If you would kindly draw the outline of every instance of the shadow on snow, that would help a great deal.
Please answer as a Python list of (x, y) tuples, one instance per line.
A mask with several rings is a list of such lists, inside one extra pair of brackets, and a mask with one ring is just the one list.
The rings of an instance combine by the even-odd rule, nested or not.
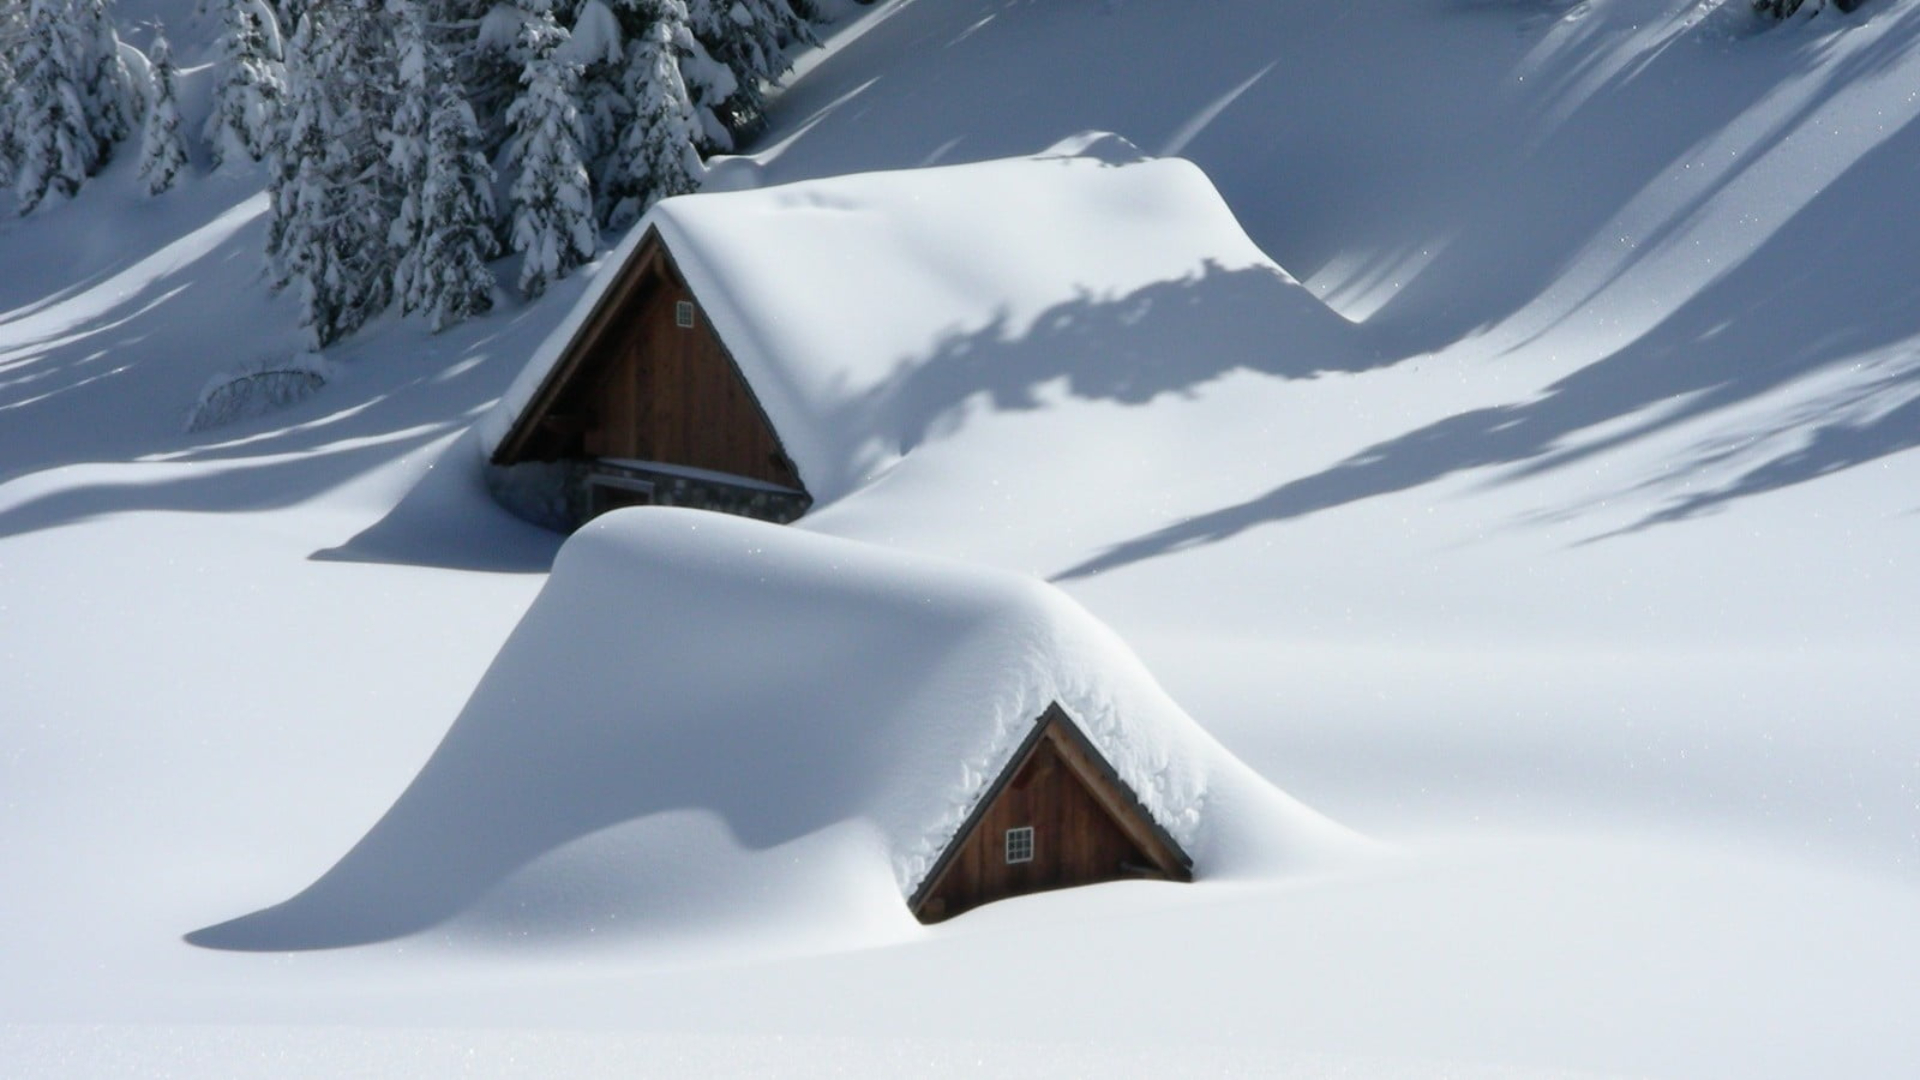
[[(1527, 401), (1464, 412), (1365, 449), (1323, 472), (1289, 481), (1252, 500), (1212, 511), (1130, 540), (1064, 572), (1062, 578), (1082, 577), (1357, 501), (1411, 489), (1466, 470), (1498, 467), (1497, 484), (1567, 468), (1603, 452), (1751, 403), (1812, 375), (1844, 373), (1878, 351), (1896, 358), (1773, 428), (1742, 432), (1671, 462), (1669, 477), (1740, 459), (1740, 448), (1761, 440), (1774, 448), (1720, 488), (1680, 495), (1638, 527), (1681, 520), (1745, 498), (1859, 466), (1920, 444), (1920, 362), (1915, 362), (1920, 334), (1920, 220), (1891, 206), (1889, 181), (1920, 173), (1920, 121), (1914, 121), (1849, 167), (1839, 180), (1815, 194), (1745, 261), (1701, 290), (1641, 338), (1571, 374)], [(1575, 443), (1578, 432), (1624, 421), (1612, 434)], [(1800, 445), (1778, 448), (1779, 437), (1796, 431)]]

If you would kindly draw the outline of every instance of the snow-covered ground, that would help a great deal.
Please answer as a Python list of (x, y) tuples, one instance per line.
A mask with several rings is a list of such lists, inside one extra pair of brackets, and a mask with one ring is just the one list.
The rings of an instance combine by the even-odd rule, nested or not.
[(994, 904), (940, 926), (834, 938), (695, 887), (682, 908), (715, 903), (707, 931), (662, 935), (618, 882), (657, 872), (620, 856), (679, 843), (719, 881), (753, 884), (768, 859), (844, 852), (830, 829), (766, 851), (700, 812), (658, 813), (533, 856), (505, 886), (444, 923), (377, 944), (279, 954), (197, 947), (185, 935), (294, 898), (343, 858), (409, 788), (542, 586), (560, 540), (514, 520), (485, 497), (471, 431), (589, 281), (436, 336), (388, 319), (331, 352), (328, 387), (274, 415), (186, 435), (186, 417), (209, 377), (293, 350), (292, 310), (257, 281), (263, 221), (256, 176), (206, 177), (149, 202), (124, 157), (72, 201), (0, 227), (0, 1072), (23, 1075), (1283, 1072), (1308, 1076), (1903, 1076), (1920, 1057), (1920, 574), (1920, 294), (1919, 12), (1893, 0), (1764, 31), (1742, 3), (1705, 0), (897, 1), (861, 10), (792, 78), (757, 154), (718, 170), (731, 187), (1030, 154), (1092, 130), (1198, 164), (1263, 251), (1349, 320), (1366, 347), (1339, 360), (1245, 339), (1144, 356), (1127, 350), (1144, 311), (1231, 299), (1234, 276), (1180, 278), (1008, 320), (955, 324), (952, 350), (901, 358), (923, 418), (891, 466), (799, 527), (1050, 578), (1123, 637), (1183, 710), (1279, 789), (1382, 844), (1367, 857), (1189, 887), (1119, 884)]

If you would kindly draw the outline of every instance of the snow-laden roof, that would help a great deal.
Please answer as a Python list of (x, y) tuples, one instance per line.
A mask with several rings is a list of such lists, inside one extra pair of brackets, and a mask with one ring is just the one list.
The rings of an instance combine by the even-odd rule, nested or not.
[[(945, 403), (922, 400), (910, 375), (936, 361), (962, 365), (971, 338), (1019, 339), (1041, 328), (1056, 330), (1089, 305), (1133, 300), (1122, 340), (1074, 339), (1048, 348), (1089, 351), (1085, 364), (1110, 370), (1183, 364), (1194, 353), (1291, 350), (1338, 353), (1350, 351), (1349, 327), (1259, 250), (1201, 170), (1183, 159), (1147, 159), (1118, 137), (1089, 134), (1035, 156), (952, 166), (851, 175), (760, 189), (687, 195), (658, 203), (607, 261), (614, 268), (626, 263), (649, 230), (657, 230), (772, 421), (817, 503), (836, 499), (909, 446), (925, 426), (922, 414)], [(618, 274), (603, 271), (480, 427), (483, 451), (491, 456)], [(1218, 322), (1199, 321), (1179, 302), (1153, 303), (1153, 288), (1251, 269), (1267, 274), (1273, 287), (1243, 301), (1182, 298), (1219, 307)]]
[[(582, 838), (626, 827), (635, 839), (601, 861), (644, 869), (615, 906), (646, 912), (659, 891), (729, 877), (755, 882), (748, 900), (730, 883), (681, 902), (693, 908), (745, 904), (766, 919), (789, 903), (908, 919), (904, 902), (1050, 703), (1057, 701), (1207, 878), (1298, 866), (1341, 842), (1342, 832), (1265, 782), (1221, 747), (1170, 700), (1124, 643), (1062, 592), (1030, 578), (691, 509), (642, 508), (597, 517), (564, 545), (546, 585), (417, 779), (356, 849), (302, 896), (222, 932), (286, 947), (365, 940), (421, 928), (458, 913), (512, 873)], [(655, 827), (691, 815), (709, 823), (700, 829)], [(716, 870), (732, 861), (752, 864), (752, 873)]]

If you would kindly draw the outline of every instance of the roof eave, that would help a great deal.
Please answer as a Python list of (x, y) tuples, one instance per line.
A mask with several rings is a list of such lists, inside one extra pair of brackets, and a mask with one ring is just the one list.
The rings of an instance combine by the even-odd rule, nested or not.
[(512, 465), (522, 460), (526, 443), (531, 439), (539, 418), (547, 412), (560, 392), (569, 382), (593, 343), (605, 332), (613, 314), (623, 306), (633, 288), (664, 250), (665, 242), (657, 226), (650, 222), (632, 256), (615, 271), (615, 277), (600, 294), (588, 316), (581, 324), (524, 408), (516, 416), (490, 457), (491, 463), (498, 466)]
[[(1166, 863), (1161, 869), (1173, 880), (1191, 881), (1193, 860), (1156, 819), (1056, 700), (1042, 713), (993, 783), (983, 793), (909, 897), (907, 906), (917, 916), (940, 884), (964, 844), (997, 799), (1052, 729), (1058, 729), (1100, 770), (1105, 784), (1127, 798), (1132, 817), (1143, 824), (1162, 851), (1149, 854)], [(1077, 768), (1078, 763), (1069, 761), (1069, 768)]]

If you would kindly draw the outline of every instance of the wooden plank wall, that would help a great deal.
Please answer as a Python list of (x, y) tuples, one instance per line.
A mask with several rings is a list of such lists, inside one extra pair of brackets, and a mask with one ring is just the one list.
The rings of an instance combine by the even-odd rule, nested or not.
[[(1151, 863), (1063, 758), (1054, 738), (1042, 738), (1026, 762), (983, 815), (920, 910), (923, 921), (938, 921), (995, 900), (1045, 890), (1155, 874), (1140, 872)], [(1029, 825), (1036, 831), (1033, 861), (1009, 864), (1004, 857), (1006, 830)]]
[(661, 272), (636, 292), (635, 301), (582, 364), (584, 399), (575, 407), (592, 416), (581, 445), (586, 456), (636, 459), (704, 468), (799, 489), (801, 481), (743, 378), (696, 303), (694, 327), (676, 325), (675, 304), (694, 299), (685, 285)]

